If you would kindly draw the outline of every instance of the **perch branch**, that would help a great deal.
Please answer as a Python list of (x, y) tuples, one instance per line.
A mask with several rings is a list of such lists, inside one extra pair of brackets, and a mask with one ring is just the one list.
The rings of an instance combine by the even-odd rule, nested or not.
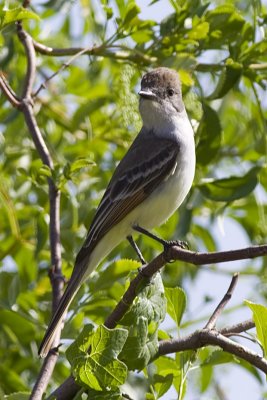
[[(227, 337), (250, 329), (255, 326), (253, 320), (248, 320), (223, 329), (219, 331), (212, 329), (204, 328), (193, 333), (183, 338), (161, 341), (159, 344), (158, 356), (189, 350), (197, 349), (210, 345), (219, 346), (225, 351), (235, 355), (249, 362), (261, 370), (267, 372), (267, 360), (249, 349), (231, 340)], [(106, 320), (104, 325), (110, 328), (114, 328), (122, 317), (127, 311), (137, 294), (137, 290), (142, 280), (147, 279), (146, 277), (152, 276), (160, 267), (161, 263), (166, 263), (164, 252), (157, 257), (139, 271), (137, 275), (131, 282), (123, 297), (114, 310)], [(75, 394), (80, 390), (79, 386), (75, 383), (74, 378), (71, 376), (53, 392), (49, 398), (55, 398), (58, 400), (71, 400)], [(223, 298), (209, 320), (208, 324), (212, 327), (223, 309), (229, 300), (237, 283), (238, 275), (235, 274), (227, 291)]]

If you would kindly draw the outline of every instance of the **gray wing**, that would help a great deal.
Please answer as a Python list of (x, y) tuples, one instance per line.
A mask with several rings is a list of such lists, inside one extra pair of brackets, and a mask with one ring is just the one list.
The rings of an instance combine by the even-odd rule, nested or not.
[(177, 158), (179, 151), (179, 145), (172, 140), (148, 138), (141, 141), (136, 140), (130, 148), (116, 169), (114, 174), (100, 203), (93, 220), (86, 239), (76, 259), (76, 263), (80, 263), (92, 250), (98, 242), (111, 228), (117, 224), (129, 213), (149, 196), (158, 186), (161, 182), (165, 180), (175, 167)]

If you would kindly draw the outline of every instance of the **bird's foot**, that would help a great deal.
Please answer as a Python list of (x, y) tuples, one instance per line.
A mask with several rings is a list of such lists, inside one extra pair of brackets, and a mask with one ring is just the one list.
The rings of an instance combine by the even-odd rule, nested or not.
[(185, 250), (189, 250), (189, 246), (187, 242), (186, 241), (178, 240), (171, 240), (169, 241), (164, 241), (163, 245), (165, 250), (169, 249), (171, 247), (176, 246), (180, 247), (180, 248)]

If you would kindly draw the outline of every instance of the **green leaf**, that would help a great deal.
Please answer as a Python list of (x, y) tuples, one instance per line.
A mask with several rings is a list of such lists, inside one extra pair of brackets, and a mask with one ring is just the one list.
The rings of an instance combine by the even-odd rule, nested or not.
[(136, 271), (140, 267), (140, 263), (134, 260), (126, 259), (121, 259), (114, 262), (103, 271), (102, 271), (97, 280), (94, 284), (94, 290), (96, 291), (103, 290), (109, 288), (112, 284), (117, 282), (122, 278), (126, 276), (132, 271)]
[(161, 375), (162, 376), (166, 376), (170, 374), (171, 374), (174, 376), (180, 376), (180, 372), (178, 367), (177, 369), (177, 364), (174, 359), (166, 356), (162, 356), (162, 357), (156, 359), (153, 363), (157, 368), (157, 373)]
[(180, 53), (171, 56), (164, 60), (164, 65), (171, 68), (179, 70), (191, 71), (194, 70), (197, 65), (197, 60), (192, 54), (184, 52), (178, 52)]
[(99, 391), (95, 391), (91, 389), (90, 389), (88, 390), (87, 391), (88, 399), (93, 400), (122, 400), (123, 398), (119, 389), (115, 391), (108, 390), (106, 391), (104, 390), (100, 392)]
[(13, 393), (9, 395), (7, 395), (3, 398), (6, 400), (29, 400), (30, 394), (32, 393), (28, 392), (15, 392), (17, 393)]
[(209, 32), (209, 23), (205, 21), (206, 22), (201, 22), (194, 26), (192, 28), (188, 33), (188, 37), (191, 39), (199, 40), (204, 39), (206, 38)]
[(39, 215), (37, 219), (37, 243), (35, 253), (35, 255), (39, 255), (37, 254), (43, 249), (47, 242), (48, 238), (48, 226), (46, 221), (44, 217), (44, 215), (40, 214)]
[(165, 288), (165, 294), (167, 301), (167, 311), (171, 318), (175, 321), (178, 328), (180, 327), (181, 320), (186, 307), (186, 295), (183, 289), (178, 287), (174, 287), (176, 288)]
[(52, 171), (47, 165), (43, 164), (43, 166), (42, 164), (38, 171), (38, 174), (39, 176), (50, 177), (48, 178), (52, 177)]
[(163, 376), (156, 374), (154, 376), (153, 382), (154, 380), (154, 386), (157, 392), (157, 399), (161, 398), (169, 389), (171, 386), (173, 382), (173, 374), (168, 374), (164, 376)]
[(166, 311), (166, 302), (164, 294), (164, 290), (161, 277), (158, 272), (150, 282), (141, 288), (131, 308), (122, 319), (120, 323), (128, 327), (129, 333), (125, 346), (120, 356), (121, 359), (127, 364), (128, 368), (132, 370), (137, 369), (141, 370), (153, 359), (157, 352), (158, 348), (158, 327), (165, 317)]
[(11, 23), (14, 23), (19, 20), (29, 19), (33, 19), (40, 20), (39, 16), (35, 13), (22, 7), (18, 7), (13, 9), (7, 10), (1, 10), (0, 13), (0, 30), (1, 30)]
[(226, 61), (226, 65), (222, 71), (220, 75), (218, 83), (213, 93), (207, 97), (208, 100), (212, 100), (224, 97), (237, 83), (242, 75), (242, 65), (238, 63), (233, 61), (231, 58)]
[(88, 167), (96, 164), (91, 160), (87, 158), (79, 158), (71, 164), (70, 169), (71, 172), (78, 171), (76, 170), (81, 170), (83, 168)]
[(213, 369), (211, 366), (207, 365), (205, 367), (201, 368), (200, 373), (200, 379), (201, 389), (201, 393), (205, 392), (209, 386), (212, 380), (213, 374)]
[(103, 10), (106, 12), (107, 20), (111, 19), (113, 16), (113, 10), (112, 8), (105, 5), (102, 5)]
[(22, 377), (11, 368), (6, 367), (4, 364), (0, 364), (1, 387), (2, 388), (6, 391), (5, 392), (21, 391), (23, 392), (28, 390), (27, 386), (24, 382)]
[(136, 2), (130, 2), (128, 3), (123, 22), (123, 25), (127, 27), (136, 16), (140, 13), (140, 8), (134, 3)]
[[(174, 359), (164, 356), (162, 356), (153, 361), (153, 364), (156, 368), (156, 374), (154, 374), (152, 383), (153, 383), (158, 394), (158, 398), (164, 394), (169, 389), (169, 385), (175, 382), (178, 387), (181, 380), (181, 370), (177, 364)], [(161, 379), (166, 378), (167, 379)]]
[(10, 197), (8, 185), (2, 179), (0, 187), (0, 207), (2, 202), (3, 207), (2, 210), (4, 210), (7, 214), (12, 234), (14, 237), (18, 238), (20, 235), (19, 225), (17, 219), (16, 211), (11, 197)]
[(142, 370), (154, 357), (158, 353), (158, 348), (157, 331), (150, 335), (148, 331), (148, 323), (147, 318), (141, 316), (134, 324), (129, 330), (129, 335), (127, 339), (124, 347), (119, 357), (127, 366), (129, 370)]
[(236, 360), (235, 356), (222, 350), (216, 350), (212, 352), (201, 364), (202, 367), (207, 365), (208, 366), (214, 365), (218, 365), (232, 362)]
[(145, 317), (147, 320), (151, 330), (151, 333), (154, 333), (158, 326), (160, 322), (164, 320), (166, 312), (166, 302), (164, 294), (164, 289), (161, 276), (158, 272), (149, 282), (147, 285), (142, 288), (135, 299), (131, 308), (125, 315), (120, 322), (121, 324), (130, 326), (134, 325), (137, 320), (141, 317)]
[(0, 307), (7, 308), (9, 308), (8, 309), (12, 307), (16, 301), (20, 291), (21, 290), (19, 277), (17, 273), (12, 272), (12, 273), (5, 271), (1, 271), (0, 274)]
[(221, 146), (222, 136), (222, 130), (220, 121), (217, 112), (205, 103), (203, 103), (203, 115), (198, 128), (196, 135), (199, 139), (196, 152), (197, 156), (197, 162), (202, 165), (208, 165), (216, 156)]
[(29, 337), (34, 339), (35, 333), (35, 329), (34, 324), (28, 321), (27, 319), (16, 312), (8, 310), (0, 310), (0, 324), (2, 328), (5, 324), (8, 328), (12, 329), (11, 330), (22, 343), (28, 343)]
[(78, 383), (86, 387), (89, 387), (95, 390), (100, 391), (108, 387), (115, 388), (125, 382), (127, 375), (127, 367), (117, 357), (124, 345), (128, 335), (127, 329), (109, 329), (104, 326), (100, 326), (94, 333), (92, 325), (86, 325), (77, 339), (66, 351), (66, 355), (72, 367), (72, 372)]
[(209, 39), (211, 43), (220, 45), (218, 44), (224, 43), (231, 38), (234, 41), (238, 39), (241, 30), (246, 22), (245, 20), (235, 7), (233, 4), (224, 4), (213, 9), (207, 12), (206, 16), (206, 20), (210, 25), (210, 32)]
[(265, 357), (266, 357), (267, 353), (267, 307), (264, 306), (260, 304), (253, 303), (247, 300), (245, 300), (245, 304), (252, 310), (253, 314), (253, 319), (255, 323), (256, 327), (257, 337), (263, 348)]
[(211, 180), (198, 186), (202, 194), (209, 199), (215, 201), (229, 202), (245, 197), (252, 192), (255, 188), (258, 182), (257, 175), (261, 167), (254, 167), (245, 175), (241, 177), (237, 177), (233, 176), (229, 178), (222, 179), (216, 180)]

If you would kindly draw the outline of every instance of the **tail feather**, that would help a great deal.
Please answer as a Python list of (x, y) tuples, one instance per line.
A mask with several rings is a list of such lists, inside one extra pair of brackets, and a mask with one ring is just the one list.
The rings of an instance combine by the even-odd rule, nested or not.
[[(73, 274), (65, 291), (53, 316), (47, 329), (38, 351), (39, 357), (45, 358), (51, 347), (57, 332), (64, 318), (69, 306), (77, 292), (80, 287), (81, 283), (82, 283), (84, 274), (78, 273), (77, 275)], [(75, 271), (79, 271), (78, 267)]]

